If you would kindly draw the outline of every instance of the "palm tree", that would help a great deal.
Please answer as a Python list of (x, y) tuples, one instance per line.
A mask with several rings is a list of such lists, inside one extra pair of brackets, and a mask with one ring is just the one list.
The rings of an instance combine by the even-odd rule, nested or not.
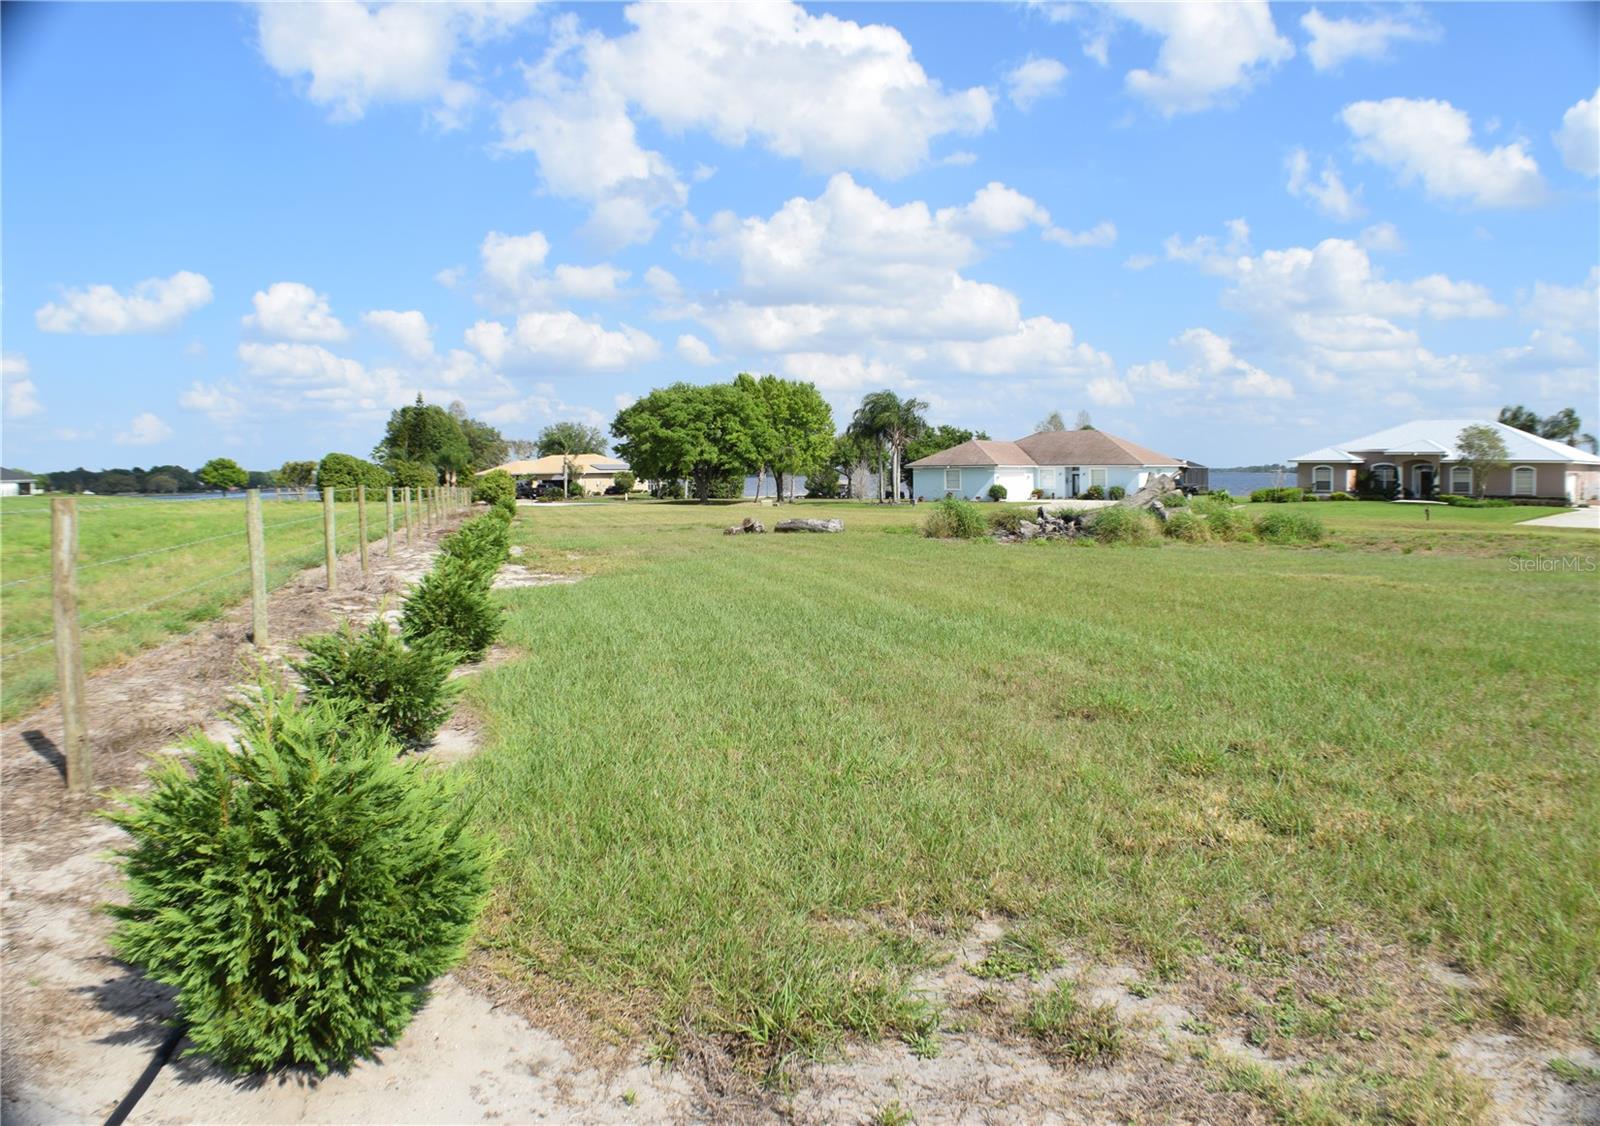
[(930, 404), (914, 398), (901, 399), (892, 391), (885, 390), (867, 394), (852, 418), (848, 433), (858, 438), (886, 446), (889, 451), (893, 477), (892, 492), (893, 502), (898, 503), (900, 492), (901, 460), (907, 443), (927, 431), (927, 423), (922, 413)]

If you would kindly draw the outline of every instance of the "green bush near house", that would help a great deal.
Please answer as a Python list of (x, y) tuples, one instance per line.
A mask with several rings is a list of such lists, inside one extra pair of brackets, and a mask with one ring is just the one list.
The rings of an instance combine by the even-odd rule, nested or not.
[(990, 485), (987, 491), (987, 495), (990, 501), (997, 502), (1004, 501), (1008, 495), (1006, 487), (998, 483)]
[(186, 756), (153, 767), (149, 792), (128, 796), (107, 816), (132, 838), (120, 858), (131, 902), (109, 909), (118, 921), (110, 943), (116, 954), (176, 991), (177, 1008), (197, 1052), (240, 1072), (303, 1064), (323, 1075), (398, 1037), (424, 999), (428, 983), (458, 963), (487, 895), (485, 844), (467, 828), (467, 811), (450, 776), (425, 765), (398, 762), (399, 746), (380, 728), (353, 721), (349, 708), (324, 701), (300, 705), (281, 689), (266, 683), (238, 716), (238, 749), (196, 734), (185, 743)]
[(358, 633), (348, 622), (338, 632), (312, 637), (302, 642), (309, 656), (291, 665), (301, 676), (310, 700), (348, 704), (402, 744), (419, 745), (429, 741), (448, 717), (457, 689), (448, 679), (458, 656), (428, 638), (408, 647), (390, 632), (387, 622), (380, 618)]
[(1123, 507), (1097, 509), (1088, 524), (1088, 531), (1097, 542), (1109, 544), (1147, 544), (1156, 542), (1159, 538), (1158, 522), (1152, 514), (1142, 509)]
[(1252, 491), (1249, 498), (1252, 503), (1298, 503), (1307, 498), (1305, 491), (1297, 487), (1277, 487), (1257, 489)]
[(1190, 543), (1209, 542), (1212, 538), (1211, 528), (1206, 518), (1198, 513), (1186, 510), (1180, 510), (1170, 514), (1163, 528), (1163, 532), (1167, 537)]
[(1105, 490), (1103, 486), (1097, 485), (1091, 485), (1078, 495), (1077, 499), (1086, 500), (1101, 500), (1106, 499)]
[(1255, 534), (1264, 541), (1276, 544), (1302, 544), (1319, 542), (1324, 536), (1323, 524), (1316, 516), (1301, 512), (1270, 512), (1255, 518), (1254, 527)]
[(496, 469), (475, 478), (472, 491), (472, 500), (492, 505), (506, 499), (514, 501), (516, 488), (514, 479), (503, 470)]
[(1327, 500), (1337, 502), (1348, 502), (1357, 500), (1358, 498), (1347, 492), (1335, 492), (1328, 495)]
[(922, 532), (925, 537), (971, 539), (981, 538), (989, 532), (989, 525), (982, 510), (973, 502), (959, 498), (947, 497), (933, 503), (929, 512), (922, 525)]
[(1504, 498), (1476, 498), (1452, 494), (1443, 494), (1439, 498), (1452, 507), (1467, 508), (1490, 508), (1513, 507), (1514, 501)]
[(1125, 498), (1127, 494), (1124, 486), (1118, 485), (1110, 487), (1107, 493), (1107, 499), (1114, 500), (1121, 500)]

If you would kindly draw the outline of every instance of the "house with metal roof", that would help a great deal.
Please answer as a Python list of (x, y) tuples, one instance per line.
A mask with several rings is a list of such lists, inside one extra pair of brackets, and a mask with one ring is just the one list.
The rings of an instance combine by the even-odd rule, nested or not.
[(947, 496), (984, 499), (992, 485), (1004, 485), (1008, 500), (1028, 499), (1036, 490), (1046, 499), (1075, 497), (1097, 485), (1107, 492), (1118, 485), (1131, 495), (1156, 474), (1179, 476), (1186, 462), (1100, 430), (1081, 429), (1064, 431), (1042, 431), (1014, 441), (972, 440), (910, 463), (913, 493), (928, 498)]
[(30, 474), (17, 470), (0, 467), (0, 496), (22, 496), (33, 495), (36, 490), (35, 478)]
[[(1427, 499), (1443, 494), (1516, 498), (1566, 499), (1573, 502), (1600, 501), (1600, 454), (1520, 430), (1502, 423), (1471, 419), (1417, 420), (1304, 453), (1290, 460), (1297, 468), (1297, 484), (1310, 492), (1324, 495), (1336, 492), (1378, 492), (1411, 499)], [(1474, 480), (1471, 466), (1463, 464), (1456, 443), (1463, 429), (1483, 425), (1498, 433), (1507, 450), (1507, 464), (1481, 481)]]

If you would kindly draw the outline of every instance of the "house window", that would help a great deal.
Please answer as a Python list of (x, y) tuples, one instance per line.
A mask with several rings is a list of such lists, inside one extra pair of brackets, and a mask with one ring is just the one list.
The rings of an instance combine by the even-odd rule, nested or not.
[(1450, 492), (1455, 495), (1470, 496), (1473, 490), (1472, 471), (1469, 466), (1453, 466), (1450, 471)]
[(1371, 472), (1371, 480), (1375, 489), (1381, 492), (1388, 491), (1396, 487), (1398, 480), (1397, 468), (1393, 464), (1385, 463), (1373, 465)]
[(1512, 496), (1536, 496), (1536, 471), (1534, 467), (1528, 466), (1518, 466), (1512, 472)]
[(1090, 468), (1089, 473), (1090, 487), (1098, 486), (1104, 488), (1107, 483), (1107, 470), (1103, 468)]
[(947, 468), (944, 472), (945, 482), (944, 487), (946, 492), (960, 493), (961, 487), (961, 472), (959, 468)]
[(1322, 465), (1314, 467), (1312, 477), (1312, 488), (1314, 493), (1332, 493), (1333, 471), (1331, 466)]

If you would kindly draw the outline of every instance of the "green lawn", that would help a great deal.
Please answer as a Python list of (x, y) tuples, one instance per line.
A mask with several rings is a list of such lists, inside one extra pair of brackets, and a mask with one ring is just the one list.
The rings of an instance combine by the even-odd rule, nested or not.
[[(91, 672), (217, 616), (222, 610), (248, 596), (249, 581), (243, 500), (175, 501), (87, 496), (79, 498), (79, 609), (86, 671)], [(0, 661), (4, 662), (0, 718), (14, 719), (53, 692), (55, 676), (51, 613), (49, 497), (8, 499), (0, 503)], [(285, 500), (263, 502), (263, 521), (270, 587), (323, 560), (321, 503)], [(354, 550), (358, 536), (354, 501), (336, 505), (336, 533), (341, 552)], [(384, 525), (382, 503), (368, 500), (369, 537), (382, 538)], [(397, 527), (404, 524), (397, 506)]]
[(980, 911), (1010, 916), (1014, 930), (1182, 978), (1202, 955), (1270, 964), (1326, 937), (1332, 974), (1344, 946), (1389, 942), (1461, 965), (1488, 984), (1487, 1011), (1592, 1023), (1600, 958), (1600, 764), (1597, 759), (1600, 575), (1514, 572), (1509, 557), (1521, 553), (1600, 555), (1600, 535), (1511, 529), (1505, 510), (1440, 510), (1419, 529), (1409, 509), (1377, 504), (1317, 505), (1334, 534), (1325, 548), (1167, 544), (1147, 548), (923, 540), (911, 510), (829, 503), (802, 507), (846, 519), (844, 536), (721, 536), (742, 513), (667, 504), (524, 510), (514, 526), (531, 566), (588, 574), (584, 583), (509, 592), (507, 642), (522, 654), (478, 677), (470, 696), (486, 725), (487, 749), (468, 766), (480, 815), (504, 841), (496, 903), (483, 940), (505, 972), (556, 989), (648, 1031), (685, 1020), (732, 1035), (756, 1056), (825, 1045), (840, 1033), (905, 1033), (925, 1020), (904, 987), (944, 927), (964, 928)]

